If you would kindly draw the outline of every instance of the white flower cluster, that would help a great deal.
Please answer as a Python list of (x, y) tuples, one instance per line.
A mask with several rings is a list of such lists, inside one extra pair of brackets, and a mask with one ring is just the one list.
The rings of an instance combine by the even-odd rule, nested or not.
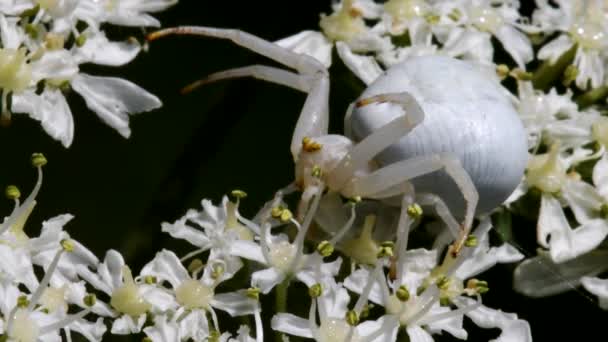
[[(473, 62), (490, 77), (499, 77), (504, 82), (527, 130), (530, 159), (525, 177), (519, 187), (505, 203), (507, 215), (537, 215), (539, 255), (522, 263), (515, 272), (515, 289), (527, 295), (537, 297), (560, 293), (582, 284), (586, 289), (599, 297), (601, 307), (608, 309), (608, 281), (594, 277), (608, 269), (605, 259), (608, 229), (608, 158), (605, 153), (608, 146), (608, 119), (605, 115), (608, 80), (605, 70), (608, 65), (608, 7), (604, 1), (536, 0), (531, 17), (520, 15), (520, 0), (392, 0), (382, 3), (371, 0), (344, 0), (334, 5), (333, 13), (321, 16), (321, 32), (305, 31), (277, 42), (284, 47), (315, 57), (327, 66), (331, 65), (331, 54), (334, 44), (343, 63), (366, 84), (370, 84), (388, 68), (412, 56), (445, 55)], [(494, 51), (493, 39), (500, 43), (504, 56)], [(539, 214), (535, 214), (533, 209), (540, 202)]]
[[(270, 320), (274, 333), (313, 338), (318, 341), (394, 341), (400, 328), (404, 328), (412, 341), (428, 341), (432, 334), (446, 332), (461, 339), (468, 338), (462, 324), (465, 315), (482, 328), (500, 328), (500, 341), (531, 341), (529, 324), (515, 315), (485, 307), (480, 296), (488, 290), (488, 283), (473, 277), (498, 263), (519, 261), (523, 256), (509, 244), (491, 247), (487, 236), (491, 226), (489, 219), (483, 220), (457, 256), (450, 252), (451, 233), (444, 230), (429, 231), (435, 238), (433, 246), (408, 249), (408, 232), (420, 224), (423, 210), (416, 204), (410, 204), (406, 215), (397, 218), (391, 208), (377, 202), (357, 201), (343, 202), (338, 195), (315, 195), (301, 222), (293, 217), (284, 200), (293, 194), (295, 187), (290, 186), (278, 192), (251, 221), (238, 212), (240, 200), (247, 194), (235, 190), (217, 206), (204, 199), (201, 210), (190, 210), (177, 222), (162, 224), (162, 230), (193, 245), (194, 250), (181, 258), (171, 251), (162, 250), (135, 276), (117, 251), (109, 250), (102, 262), (62, 229), (73, 217), (67, 213), (44, 222), (39, 236), (30, 238), (23, 230), (41, 186), (44, 155), (34, 154), (31, 162), (38, 169), (39, 179), (32, 193), (21, 203), (18, 187), (8, 186), (6, 196), (15, 201), (15, 208), (0, 226), (0, 336), (6, 341), (24, 342), (70, 340), (74, 331), (90, 341), (101, 341), (109, 326), (110, 333), (122, 335), (144, 333), (146, 341), (264, 341), (265, 333), (261, 315)], [(297, 282), (308, 288), (310, 308), (308, 317), (300, 317), (288, 312)], [(229, 317), (253, 316), (253, 330), (246, 324), (235, 332), (224, 331)], [(277, 311), (262, 306), (261, 297), (275, 291)], [(330, 240), (311, 239), (313, 221)], [(226, 286), (240, 271), (249, 280)], [(219, 319), (218, 309), (228, 314)], [(384, 308), (379, 315), (374, 305)], [(345, 256), (351, 265), (342, 265)], [(399, 238), (393, 240), (399, 228)], [(309, 247), (316, 240), (316, 248)]]
[[(280, 190), (251, 218), (242, 217), (238, 207), (247, 194), (236, 189), (217, 206), (205, 199), (200, 210), (191, 209), (175, 223), (163, 223), (161, 230), (192, 245), (192, 251), (181, 257), (168, 250), (162, 250), (138, 272), (131, 271), (118, 251), (110, 250), (102, 261), (62, 230), (72, 215), (62, 215), (44, 222), (39, 237), (29, 238), (23, 230), (41, 185), (44, 156), (34, 153), (32, 160), (40, 179), (23, 204), (17, 187), (9, 186), (5, 194), (16, 203), (13, 211), (0, 225), (0, 339), (18, 342), (71, 340), (72, 331), (98, 342), (109, 328), (111, 334), (144, 334), (144, 341), (263, 341), (274, 333), (279, 340), (294, 336), (323, 341), (395, 341), (406, 334), (412, 342), (433, 341), (433, 335), (447, 333), (459, 339), (468, 339), (463, 323), (465, 317), (481, 328), (497, 328), (501, 332), (496, 341), (532, 341), (529, 323), (515, 315), (482, 305), (482, 295), (489, 290), (489, 283), (476, 277), (498, 263), (518, 262), (525, 258), (511, 242), (492, 246), (489, 235), (492, 225), (489, 216), (481, 217), (472, 233), (457, 237), (461, 229), (441, 199), (435, 196), (426, 203), (416, 203), (411, 195), (402, 196), (400, 209), (381, 201), (357, 197), (345, 199), (335, 191), (325, 191), (332, 180), (319, 165), (323, 144), (346, 145), (343, 136), (325, 135), (316, 140), (306, 136), (290, 147), (302, 154), (296, 165), (296, 182)], [(490, 78), (501, 78), (527, 129), (530, 159), (524, 180), (499, 211), (500, 215), (534, 216), (538, 227), (539, 256), (525, 260), (515, 269), (515, 289), (531, 296), (552, 295), (580, 284), (599, 297), (600, 306), (608, 310), (608, 281), (595, 277), (608, 269), (605, 238), (608, 234), (608, 119), (603, 115), (608, 88), (605, 77), (608, 10), (602, 1), (538, 1), (530, 18), (521, 17), (518, 0), (390, 0), (382, 4), (369, 0), (344, 0), (334, 6), (334, 13), (321, 16), (321, 32), (307, 31), (279, 41), (278, 45), (316, 57), (324, 66), (329, 66), (334, 45), (343, 63), (368, 85), (387, 69), (411, 56), (440, 54), (470, 61)], [(146, 13), (170, 6), (169, 1), (37, 1), (15, 0), (0, 5), (0, 80), (3, 114), (24, 112), (41, 121), (48, 132), (68, 146), (72, 136), (71, 115), (62, 92), (66, 84), (84, 97), (89, 107), (123, 135), (128, 134), (128, 113), (151, 109), (161, 104), (156, 98), (126, 80), (89, 76), (78, 71), (79, 63), (119, 65), (130, 61), (141, 49), (135, 42), (110, 43), (98, 26), (102, 21), (121, 25), (157, 25)], [(442, 222), (423, 220), (423, 205), (433, 206)], [(237, 31), (201, 28), (207, 35), (228, 38)], [(284, 83), (307, 87), (292, 80), (291, 73), (273, 71)], [(216, 77), (238, 76), (245, 69), (235, 69)], [(297, 66), (316, 70), (316, 62)], [(249, 40), (252, 36), (237, 32), (234, 36)], [(493, 40), (499, 42), (502, 50), (494, 51)], [(271, 68), (254, 69), (263, 74)], [(298, 207), (294, 217), (289, 207)]]
[(74, 121), (64, 93), (71, 89), (82, 96), (88, 108), (95, 112), (101, 120), (118, 131), (123, 137), (130, 137), (129, 114), (147, 111), (160, 107), (162, 101), (133, 83), (120, 78), (93, 76), (80, 71), (80, 65), (90, 63), (109, 66), (121, 66), (133, 60), (143, 47), (134, 39), (123, 41), (110, 41), (101, 25), (142, 26), (160, 26), (158, 21), (147, 13), (160, 11), (174, 4), (178, 0), (132, 0), (128, 1), (106, 0), (2, 0), (0, 4), (0, 84), (2, 120), (5, 124), (11, 119), (11, 113), (23, 113), (40, 122), (47, 133), (66, 147), (71, 145), (74, 134)]

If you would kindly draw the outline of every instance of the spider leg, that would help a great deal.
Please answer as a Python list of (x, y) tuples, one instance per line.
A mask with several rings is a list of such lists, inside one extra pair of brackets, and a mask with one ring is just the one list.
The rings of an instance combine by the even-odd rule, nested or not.
[(369, 174), (359, 177), (353, 178), (345, 187), (342, 191), (346, 196), (352, 197), (357, 196), (374, 198), (374, 194), (379, 193), (395, 185), (419, 176), (424, 175), (442, 169), (452, 178), (462, 193), (467, 204), (467, 208), (461, 229), (461, 234), (456, 243), (455, 248), (455, 253), (458, 253), (470, 231), (479, 196), (474, 184), (467, 173), (462, 166), (458, 159), (448, 154), (437, 154), (428, 156), (420, 156), (405, 160), (385, 166)]
[[(375, 103), (390, 102), (401, 106), (405, 110), (406, 114), (395, 119), (374, 132), (358, 143), (351, 150), (340, 162), (334, 169), (328, 182), (331, 183), (333, 188), (341, 188), (347, 181), (353, 177), (354, 172), (366, 166), (373, 157), (408, 133), (422, 121), (424, 117), (424, 113), (414, 97), (406, 92), (400, 93), (390, 93), (378, 95), (356, 101), (355, 106), (359, 107), (369, 105)], [(350, 116), (352, 113), (353, 107), (351, 103), (345, 119), (345, 127), (349, 126)]]
[(155, 40), (170, 35), (195, 35), (230, 40), (236, 44), (244, 47), (259, 54), (274, 60), (284, 65), (294, 69), (301, 73), (308, 74), (313, 74), (319, 72), (326, 73), (326, 68), (317, 60), (309, 56), (293, 52), (278, 45), (246, 32), (236, 29), (227, 29), (199, 26), (182, 26), (164, 29), (152, 33), (147, 36), (148, 41)]
[(300, 154), (302, 138), (309, 136), (313, 137), (327, 134), (329, 120), (328, 116), (329, 78), (326, 68), (318, 61), (310, 56), (293, 52), (278, 45), (243, 31), (234, 29), (224, 29), (195, 26), (184, 26), (160, 30), (148, 35), (147, 40), (154, 40), (169, 35), (197, 35), (230, 40), (239, 45), (296, 70), (310, 79), (310, 86), (307, 97), (295, 128), (290, 148), (295, 161)]
[(252, 65), (250, 66), (240, 67), (217, 72), (206, 76), (188, 85), (182, 89), (181, 93), (189, 93), (197, 88), (207, 84), (226, 79), (245, 77), (250, 77), (285, 86), (304, 92), (308, 92), (311, 86), (310, 77), (303, 76), (290, 71), (268, 66), (260, 65)]
[(421, 193), (416, 195), (416, 199), (418, 203), (422, 206), (432, 206), (439, 217), (446, 225), (454, 238), (457, 238), (459, 235), (460, 228), (458, 223), (443, 200), (438, 196), (434, 194), (428, 193)]

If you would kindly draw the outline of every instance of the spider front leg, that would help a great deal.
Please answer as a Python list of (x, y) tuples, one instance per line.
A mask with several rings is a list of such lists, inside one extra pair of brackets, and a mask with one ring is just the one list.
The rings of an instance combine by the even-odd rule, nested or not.
[(222, 29), (207, 27), (187, 26), (159, 30), (147, 36), (148, 40), (154, 40), (169, 35), (197, 35), (230, 40), (237, 44), (298, 71), (298, 74), (275, 68), (263, 66), (252, 66), (224, 71), (213, 75), (209, 78), (191, 86), (186, 91), (192, 89), (198, 85), (225, 78), (250, 76), (285, 85), (309, 93), (297, 122), (290, 147), (294, 160), (297, 160), (301, 150), (301, 143), (304, 137), (313, 137), (327, 134), (329, 121), (328, 114), (329, 78), (326, 68), (318, 61), (312, 57), (306, 55), (295, 53), (278, 45), (243, 31), (232, 29)]
[(360, 100), (356, 105), (361, 106), (379, 102), (388, 102), (398, 104), (406, 111), (406, 115), (396, 118), (361, 141), (343, 159), (333, 173), (334, 175), (333, 181), (342, 186), (342, 192), (347, 195), (375, 198), (386, 194), (387, 190), (400, 185), (413, 178), (443, 169), (454, 181), (462, 193), (467, 205), (467, 207), (460, 234), (454, 246), (454, 253), (458, 253), (462, 247), (470, 231), (479, 196), (474, 184), (458, 159), (448, 154), (438, 154), (427, 156), (420, 156), (385, 166), (369, 174), (357, 177), (353, 177), (355, 170), (359, 169), (385, 148), (393, 144), (410, 131), (424, 119), (424, 113), (414, 98), (408, 93), (383, 94)]

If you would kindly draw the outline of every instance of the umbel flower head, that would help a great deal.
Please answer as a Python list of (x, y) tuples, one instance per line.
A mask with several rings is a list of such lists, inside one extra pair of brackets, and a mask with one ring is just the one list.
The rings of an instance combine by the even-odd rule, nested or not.
[(126, 137), (130, 136), (129, 115), (152, 110), (161, 106), (160, 100), (140, 87), (122, 78), (94, 76), (81, 72), (79, 65), (89, 63), (110, 66), (121, 66), (133, 60), (141, 50), (140, 44), (133, 39), (122, 41), (109, 41), (102, 27), (106, 23), (125, 26), (159, 26), (159, 22), (146, 13), (160, 11), (172, 5), (177, 1), (162, 1), (151, 3), (144, 1), (130, 1), (58, 0), (54, 1), (12, 1), (0, 3), (0, 71), (1, 117), (4, 123), (10, 122), (12, 113), (23, 113), (40, 122), (47, 133), (66, 147), (71, 145), (74, 135), (74, 123), (71, 110), (65, 95), (70, 89), (82, 96), (88, 108), (96, 113), (100, 119)]

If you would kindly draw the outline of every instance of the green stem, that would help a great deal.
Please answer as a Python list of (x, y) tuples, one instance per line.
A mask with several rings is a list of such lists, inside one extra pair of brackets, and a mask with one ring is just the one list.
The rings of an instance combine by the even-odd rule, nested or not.
[[(275, 313), (287, 312), (288, 291), (290, 279), (287, 276), (281, 283), (276, 286), (275, 293)], [(283, 336), (282, 338), (283, 333), (276, 331), (275, 334), (275, 340), (278, 342), (283, 342)]]
[(575, 100), (579, 107), (579, 109), (583, 109), (608, 97), (608, 85), (604, 85), (594, 89), (592, 89), (578, 96)]
[(561, 56), (558, 59), (555, 63), (551, 63), (547, 59), (534, 73), (532, 81), (535, 89), (548, 90), (553, 83), (559, 78), (560, 78), (567, 66), (571, 64), (574, 59), (578, 46), (575, 44)]

